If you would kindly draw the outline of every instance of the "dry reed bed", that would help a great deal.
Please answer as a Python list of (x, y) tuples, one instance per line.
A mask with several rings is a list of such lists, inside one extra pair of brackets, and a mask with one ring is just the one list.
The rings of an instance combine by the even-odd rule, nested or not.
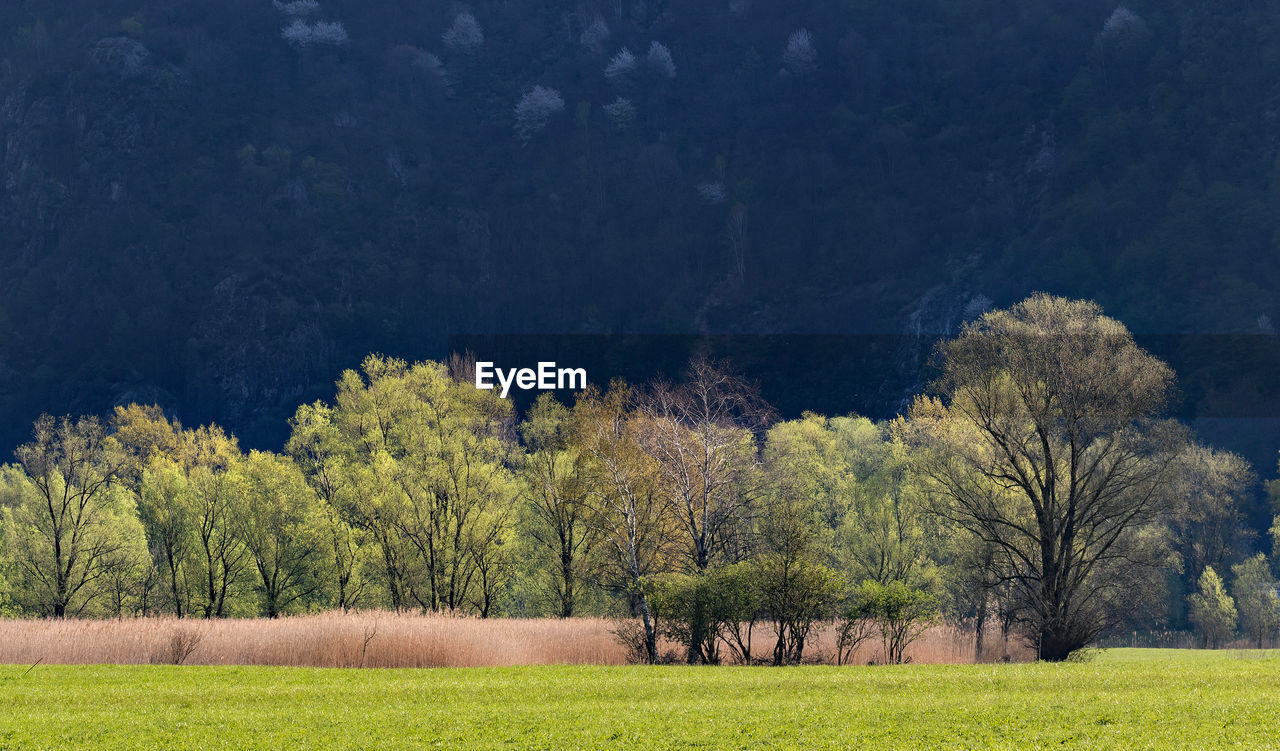
[[(1011, 636), (1006, 639), (997, 628), (988, 628), (985, 632), (981, 658), (976, 653), (976, 642), (974, 630), (950, 625), (938, 625), (929, 629), (906, 649), (905, 656), (911, 664), (970, 664), (980, 662), (1028, 662), (1033, 660), (1035, 652), (1021, 640)], [(806, 657), (822, 663), (835, 663), (837, 638), (833, 629), (825, 629), (806, 645)], [(882, 664), (885, 660), (883, 647), (877, 635), (861, 643), (847, 662), (854, 665), (873, 663)], [(767, 658), (772, 646), (772, 637), (768, 640), (758, 642), (752, 650)]]
[[(466, 667), (565, 664), (625, 665), (628, 651), (614, 636), (615, 622), (604, 619), (482, 619), (367, 612), (311, 615), (275, 619), (205, 620), (166, 618), (110, 620), (0, 620), (0, 663), (141, 664), (259, 665), (333, 667)], [(965, 663), (974, 661), (974, 635), (946, 626), (932, 628), (907, 650), (915, 663)], [(835, 637), (828, 629), (811, 638), (806, 656), (816, 662), (833, 662)], [(1025, 648), (1004, 644), (994, 632), (982, 657), (987, 660), (1028, 658)], [(855, 665), (883, 661), (878, 640), (862, 644), (852, 661)], [(765, 659), (771, 654), (772, 636), (768, 628), (756, 628), (754, 656)], [(674, 644), (664, 644), (661, 651), (673, 656), (678, 652)]]

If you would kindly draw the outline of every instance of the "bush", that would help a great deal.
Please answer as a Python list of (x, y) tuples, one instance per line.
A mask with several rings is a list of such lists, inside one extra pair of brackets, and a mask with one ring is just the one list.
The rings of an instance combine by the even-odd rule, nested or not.
[(195, 651), (203, 639), (202, 635), (192, 628), (179, 627), (172, 630), (165, 650), (161, 658), (165, 663), (175, 665), (182, 665)]
[(741, 563), (698, 574), (671, 574), (653, 578), (646, 582), (646, 594), (661, 626), (662, 635), (683, 645), (686, 650), (686, 660), (691, 663), (718, 664), (720, 660), (720, 646), (726, 647), (736, 661), (749, 665), (751, 658), (751, 635), (760, 612), (760, 594), (751, 564)]
[(905, 649), (922, 634), (927, 627), (937, 621), (940, 613), (938, 598), (931, 593), (897, 580), (886, 584), (873, 581), (865, 581), (858, 588), (855, 600), (858, 614), (862, 617), (874, 621), (880, 630), (886, 662), (894, 664), (903, 664)]
[(877, 627), (874, 610), (865, 595), (865, 587), (856, 587), (846, 593), (845, 600), (836, 619), (837, 646), (836, 657), (836, 665), (843, 665), (848, 663), (857, 647), (873, 635)]
[(755, 563), (756, 573), (762, 604), (774, 623), (777, 640), (774, 650), (773, 665), (802, 662), (806, 639), (814, 623), (833, 616), (845, 586), (841, 576), (828, 568), (807, 558), (790, 558), (779, 555), (765, 555)]
[(612, 629), (615, 640), (625, 648), (627, 662), (631, 664), (644, 664), (649, 662), (646, 635), (643, 624), (636, 618), (620, 619)]

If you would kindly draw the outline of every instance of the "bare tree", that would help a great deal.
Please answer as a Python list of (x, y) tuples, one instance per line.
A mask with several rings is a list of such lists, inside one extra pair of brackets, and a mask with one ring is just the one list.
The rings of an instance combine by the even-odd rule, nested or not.
[(635, 418), (630, 414), (631, 390), (623, 384), (615, 383), (603, 397), (590, 388), (579, 401), (581, 419), (577, 422), (574, 443), (582, 453), (587, 484), (586, 501), (590, 510), (590, 524), (608, 551), (612, 584), (630, 595), (635, 609), (640, 615), (644, 631), (645, 659), (651, 663), (657, 660), (657, 627), (642, 584), (647, 577), (662, 571), (666, 563), (672, 525), (659, 492), (659, 475), (656, 463), (640, 446)]
[(686, 534), (688, 565), (693, 570), (704, 570), (714, 564), (732, 561), (742, 544), (740, 537), (745, 530), (760, 485), (755, 434), (764, 426), (772, 412), (751, 385), (728, 370), (726, 364), (699, 356), (690, 362), (687, 381), (677, 386), (659, 380), (640, 399), (640, 412), (643, 417), (641, 439), (644, 450), (654, 459), (660, 471), (663, 497)]
[[(678, 386), (659, 381), (641, 398), (641, 444), (660, 472), (660, 495), (683, 532), (687, 567), (694, 573), (704, 572), (713, 565), (735, 562), (742, 556), (752, 511), (761, 484), (757, 456), (756, 433), (767, 420), (770, 411), (750, 385), (728, 371), (725, 365), (699, 356), (690, 363), (687, 382)], [(695, 632), (690, 642), (689, 661), (697, 661), (710, 635)]]
[(920, 399), (896, 426), (899, 436), (915, 449), (916, 468), (932, 482), (933, 511), (995, 547), (1002, 578), (1012, 584), (1018, 603), (1018, 616), (1045, 660), (1062, 660), (1123, 619), (1152, 588), (1147, 580), (1165, 556), (1157, 526), (1168, 506), (1167, 482), (1178, 452), (1186, 443), (1185, 431), (1175, 423), (1156, 419), (1166, 404), (1175, 377), (1167, 365), (1139, 348), (1123, 325), (1103, 315), (1096, 304), (1037, 294), (1008, 310), (992, 312), (966, 327), (958, 338), (938, 346), (942, 376), (937, 384), (947, 400)]

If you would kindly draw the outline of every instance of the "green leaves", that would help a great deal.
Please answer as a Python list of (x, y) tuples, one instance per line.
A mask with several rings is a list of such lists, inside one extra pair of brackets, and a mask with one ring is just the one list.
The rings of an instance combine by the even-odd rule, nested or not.
[(865, 581), (857, 587), (846, 605), (844, 617), (848, 622), (866, 619), (875, 623), (880, 630), (885, 658), (888, 662), (896, 664), (904, 662), (905, 649), (931, 625), (939, 620), (941, 614), (937, 597), (931, 593), (912, 586), (902, 581), (893, 581), (886, 584), (874, 581)]

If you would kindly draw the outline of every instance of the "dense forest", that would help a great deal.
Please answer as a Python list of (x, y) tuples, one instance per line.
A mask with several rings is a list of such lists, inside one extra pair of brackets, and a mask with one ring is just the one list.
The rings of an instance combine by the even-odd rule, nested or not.
[[(193, 422), (221, 421), (253, 445), (278, 445), (293, 404), (323, 395), (334, 375), (371, 352), (443, 359), (449, 335), (475, 333), (945, 334), (973, 313), (1038, 290), (1095, 299), (1140, 334), (1209, 336), (1172, 342), (1162, 355), (1180, 369), (1192, 417), (1276, 417), (1267, 367), (1240, 368), (1275, 326), (1277, 92), (1280, 34), (1272, 9), (1261, 3), (961, 0), (868, 1), (625, 0), (531, 3), (373, 4), (344, 0), (18, 0), (0, 7), (0, 395), (0, 445), (18, 445), (38, 412), (101, 412), (130, 400), (161, 403)], [(920, 383), (911, 364), (881, 375), (896, 387), (842, 408), (890, 418)], [(1239, 429), (1205, 423), (1261, 466), (1276, 444), (1272, 419)]]
[[(0, 439), (6, 457), (41, 412), (108, 414), (115, 404), (156, 403), (191, 425), (218, 421), (251, 447), (280, 448), (295, 406), (329, 394), (332, 377), (374, 351), (413, 360), (446, 358), (450, 335), (482, 333), (891, 334), (934, 340), (989, 307), (1009, 304), (1036, 289), (1097, 300), (1140, 335), (1165, 337), (1151, 347), (1181, 373), (1183, 415), (1214, 442), (1240, 452), (1268, 474), (1279, 439), (1275, 382), (1277, 147), (1280, 142), (1280, 17), (1258, 2), (981, 0), (804, 0), (799, 2), (644, 0), (382, 4), (337, 0), (18, 0), (0, 5)], [(825, 411), (891, 418), (924, 383), (916, 356), (861, 375), (886, 387), (832, 395)], [(1261, 538), (1270, 519), (1259, 491), (1246, 514)]]
[(1203, 445), (1165, 412), (1176, 375), (1093, 303), (1036, 295), (1008, 310), (988, 312), (940, 348), (939, 398), (919, 397), (892, 422), (813, 413), (782, 421), (754, 386), (720, 362), (695, 357), (682, 380), (588, 387), (566, 403), (544, 393), (521, 419), (496, 391), (476, 388), (474, 361), (415, 363), (375, 355), (341, 376), (333, 398), (297, 407), (283, 452), (245, 450), (219, 426), (184, 427), (156, 406), (118, 406), (110, 419), (41, 416), (13, 464), (0, 465), (0, 613), (54, 617), (155, 615), (213, 618), (368, 608), (489, 616), (630, 616), (636, 659), (655, 662), (660, 635), (683, 644), (688, 662), (753, 661), (752, 626), (771, 624), (773, 664), (802, 663), (807, 635), (821, 624), (837, 623), (839, 661), (877, 631), (892, 662), (928, 624), (942, 617), (981, 636), (994, 623), (1024, 639), (1044, 659), (1061, 660), (1119, 629), (1195, 628), (1206, 645), (1220, 645), (1240, 633), (1261, 645), (1280, 634), (1280, 605), (1266, 543), (1246, 527), (1244, 509), (1256, 479), (1242, 457)]

